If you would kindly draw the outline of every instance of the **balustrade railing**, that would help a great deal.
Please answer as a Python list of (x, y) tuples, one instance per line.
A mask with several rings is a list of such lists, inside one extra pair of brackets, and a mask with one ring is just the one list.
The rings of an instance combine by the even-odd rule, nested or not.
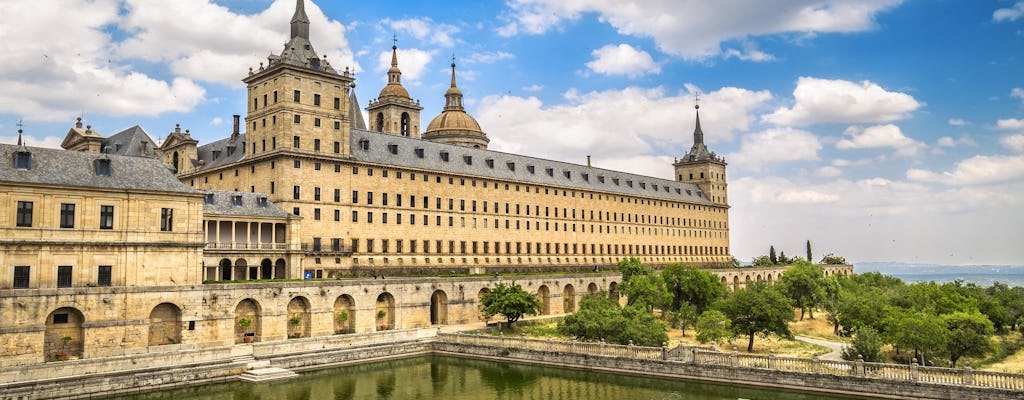
[(947, 368), (867, 362), (800, 358), (745, 354), (735, 352), (723, 352), (706, 347), (678, 346), (674, 348), (608, 344), (603, 342), (558, 341), (550, 339), (460, 334), (438, 334), (438, 340), (444, 343), (483, 346), (501, 349), (563, 353), (592, 356), (613, 357), (644, 360), (662, 360), (668, 362), (773, 370), (845, 376), (859, 376), (867, 378), (946, 385), (983, 387), (1001, 389), (1024, 390), (1024, 374), (1016, 374), (973, 370), (969, 365), (962, 368)]
[(289, 250), (289, 244), (285, 243), (272, 243), (250, 242), (207, 242), (205, 248), (208, 250), (243, 250), (284, 251)]

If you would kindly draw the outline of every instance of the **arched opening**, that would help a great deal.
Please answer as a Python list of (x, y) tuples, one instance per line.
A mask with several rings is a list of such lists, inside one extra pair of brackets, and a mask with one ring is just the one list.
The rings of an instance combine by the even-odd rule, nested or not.
[(310, 336), (310, 308), (309, 301), (303, 297), (299, 296), (290, 300), (287, 306), (287, 330), (289, 338), (301, 338)]
[(770, 283), (774, 282), (774, 278), (773, 274), (769, 273), (768, 275), (767, 273), (767, 282)]
[(591, 282), (588, 286), (587, 290), (588, 294), (593, 294), (598, 292), (598, 287), (596, 284), (596, 283)]
[(379, 295), (376, 300), (375, 313), (375, 318), (377, 330), (382, 330), (395, 329), (395, 301), (393, 296), (389, 292), (384, 292)]
[(739, 278), (738, 276), (734, 276), (733, 279), (733, 291), (738, 291), (740, 287), (740, 283)]
[(149, 346), (155, 346), (181, 343), (181, 311), (179, 307), (170, 303), (162, 303), (153, 308), (149, 316)]
[(761, 281), (763, 280), (762, 276), (759, 274), (757, 274), (756, 277), (756, 281), (760, 282)]
[(260, 266), (260, 279), (273, 279), (273, 265), (270, 259), (262, 259)]
[(335, 332), (340, 334), (347, 333), (354, 333), (356, 312), (354, 299), (348, 295), (341, 295), (334, 301), (334, 320)]
[(277, 259), (275, 263), (274, 272), (274, 279), (282, 279), (286, 278), (286, 263), (284, 259)]
[(261, 334), (261, 316), (260, 305), (256, 300), (250, 299), (244, 299), (236, 305), (234, 320), (236, 343), (259, 341)]
[(447, 296), (445, 292), (441, 290), (437, 290), (431, 295), (430, 310), (430, 321), (431, 325), (442, 325), (447, 324)]
[(175, 171), (175, 172), (179, 172), (179, 155), (177, 151), (172, 152), (172, 164)]
[(537, 296), (541, 303), (540, 315), (550, 315), (550, 292), (549, 288), (545, 285), (541, 285), (538, 289)]
[(563, 313), (571, 313), (575, 311), (575, 291), (573, 285), (567, 283), (563, 290)]
[(220, 270), (220, 279), (225, 281), (232, 280), (232, 265), (231, 260), (225, 258), (219, 262)]
[(382, 112), (379, 112), (376, 117), (376, 121), (375, 126), (377, 131), (379, 132), (383, 132), (384, 126), (384, 116)]
[(748, 287), (751, 285), (752, 281), (752, 279), (750, 275), (746, 275), (744, 281), (744, 288)]
[(614, 281), (609, 284), (609, 288), (608, 293), (610, 298), (617, 301), (619, 298), (619, 293), (618, 286), (617, 282), (614, 282)]
[(44, 360), (65, 360), (71, 358), (82, 358), (84, 351), (84, 317), (79, 310), (69, 307), (64, 307), (56, 310), (49, 314), (45, 322), (44, 348)]
[(477, 297), (477, 301), (478, 309), (480, 312), (479, 319), (486, 321), (487, 319), (484, 314), (482, 308), (482, 304), (481, 300), (485, 294), (490, 293), (490, 289), (485, 287), (479, 290)]
[(410, 130), (410, 118), (408, 113), (403, 112), (401, 115), (400, 130), (400, 134), (403, 136), (410, 136), (409, 128)]
[[(239, 280), (246, 279), (247, 275), (246, 273), (247, 267), (247, 260), (240, 258), (235, 261), (234, 268), (234, 276)], [(250, 275), (250, 279), (252, 278)]]

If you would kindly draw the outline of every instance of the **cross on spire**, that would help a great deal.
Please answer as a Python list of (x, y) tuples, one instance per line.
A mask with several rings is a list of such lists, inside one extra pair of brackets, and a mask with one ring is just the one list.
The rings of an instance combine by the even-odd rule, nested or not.
[(17, 124), (18, 128), (18, 133), (17, 146), (23, 146), (24, 144), (23, 138), (22, 136), (23, 130), (23, 126), (24, 126), (23, 122), (20, 118)]
[(699, 109), (700, 96), (700, 92), (699, 90), (695, 92), (695, 109)]
[(393, 34), (393, 46), (396, 47), (397, 47), (397, 34)]

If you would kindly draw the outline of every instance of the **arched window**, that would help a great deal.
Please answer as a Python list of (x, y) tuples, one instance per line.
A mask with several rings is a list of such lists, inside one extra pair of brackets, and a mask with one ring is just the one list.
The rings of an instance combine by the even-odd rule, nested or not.
[(384, 116), (382, 112), (379, 112), (376, 117), (376, 123), (375, 125), (378, 132), (383, 132), (384, 126)]
[(172, 155), (172, 164), (176, 172), (179, 171), (179, 155), (177, 151), (174, 151)]
[(401, 117), (400, 128), (400, 134), (403, 136), (409, 136), (409, 113), (402, 113)]

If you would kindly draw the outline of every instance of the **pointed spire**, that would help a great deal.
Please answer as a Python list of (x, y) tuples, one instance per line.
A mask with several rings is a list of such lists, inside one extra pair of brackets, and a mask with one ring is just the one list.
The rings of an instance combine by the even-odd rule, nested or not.
[(456, 69), (455, 57), (453, 53), (452, 57), (451, 70), (452, 68), (451, 79), (451, 88), (457, 88), (456, 82), (456, 78), (455, 67)]
[(304, 8), (304, 0), (296, 0), (296, 5), (295, 12), (291, 20), (291, 38), (301, 37), (299, 38), (309, 39), (309, 26), (310, 22)]
[(454, 54), (453, 54), (451, 66), (452, 71), (451, 76), (451, 85), (445, 94), (446, 102), (445, 110), (464, 110), (462, 99), (463, 95), (457, 86), (456, 75), (456, 66)]
[(694, 138), (694, 145), (700, 144), (704, 144), (704, 135), (702, 131), (700, 122), (699, 117), (699, 104), (695, 105), (696, 115), (696, 121), (694, 133), (693, 132)]
[(393, 37), (394, 42), (392, 48), (392, 56), (391, 67), (388, 72), (388, 84), (401, 84), (400, 80), (401, 78), (401, 72), (398, 66), (397, 53), (397, 37)]
[(17, 124), (18, 128), (19, 128), (18, 131), (17, 146), (21, 147), (25, 147), (24, 141), (22, 136), (23, 132), (23, 123), (21, 119)]

